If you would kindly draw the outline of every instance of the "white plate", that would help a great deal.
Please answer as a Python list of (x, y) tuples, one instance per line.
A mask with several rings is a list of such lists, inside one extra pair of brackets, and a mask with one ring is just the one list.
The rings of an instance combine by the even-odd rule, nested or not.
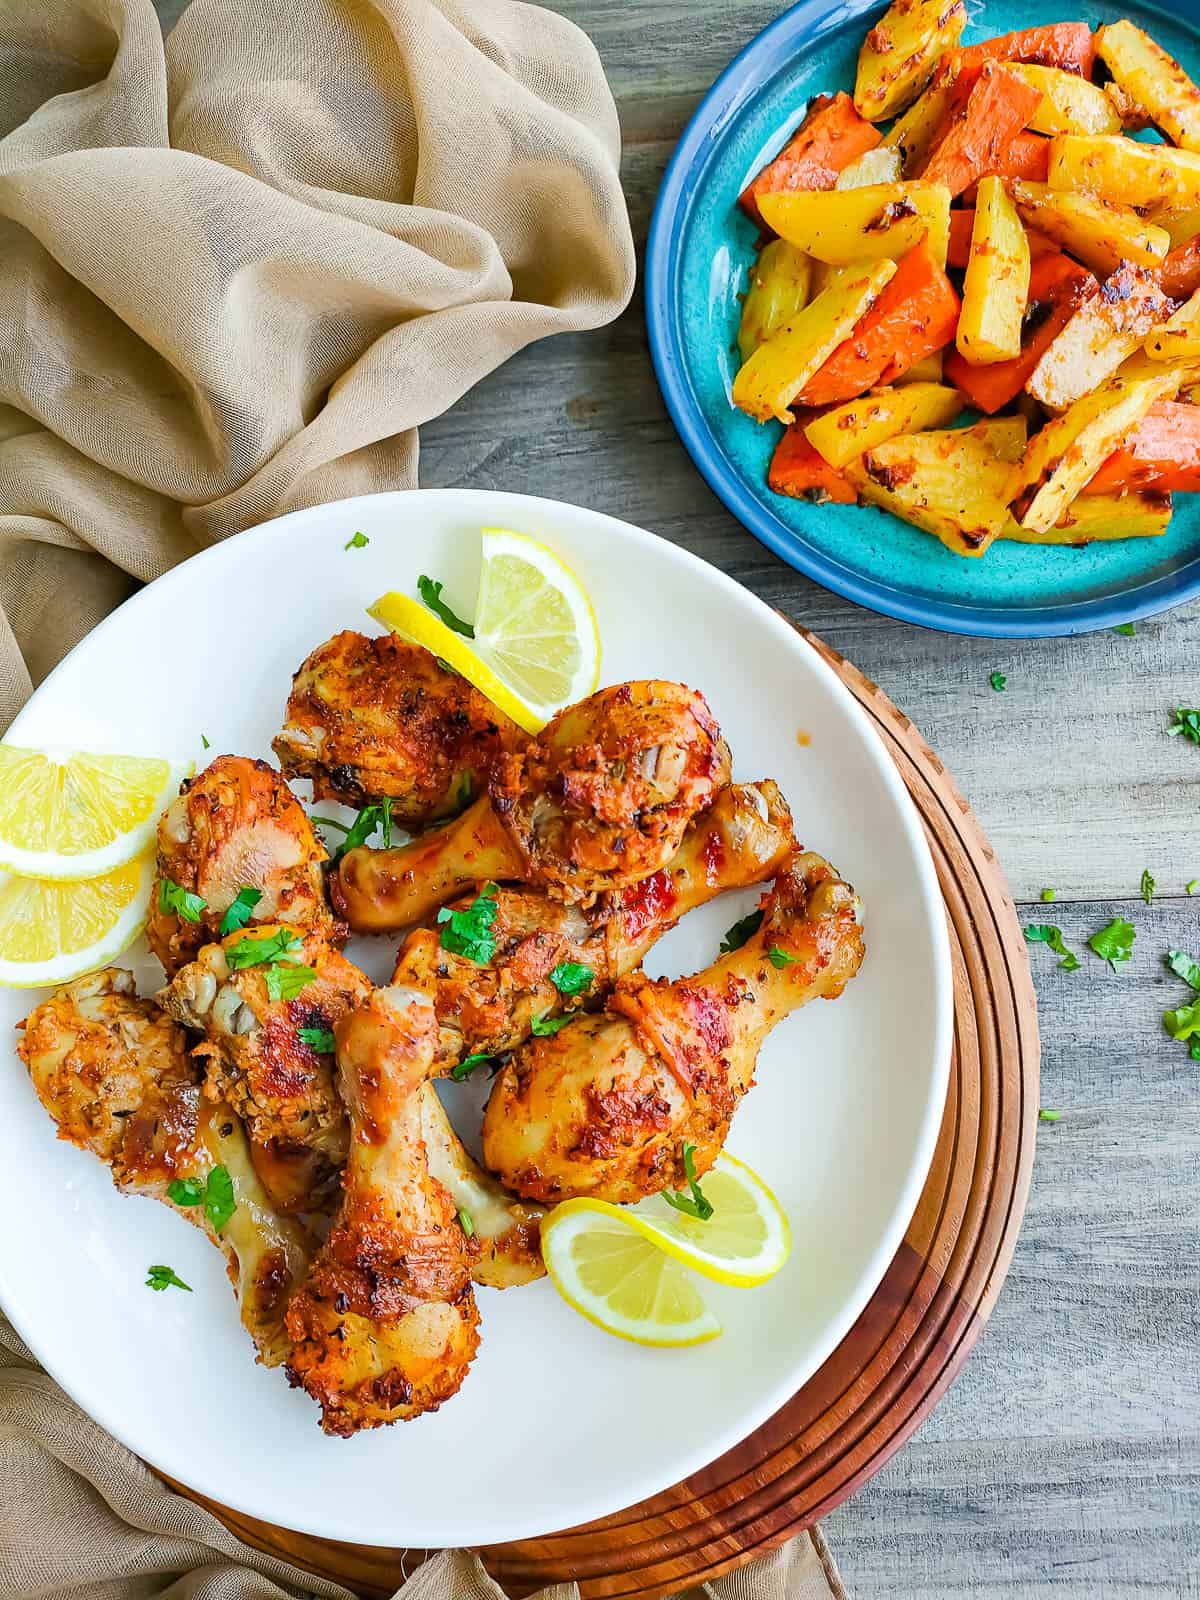
[[(826, 854), (858, 887), (867, 905), (867, 962), (841, 1001), (815, 1004), (779, 1026), (762, 1051), (757, 1087), (736, 1114), (729, 1147), (763, 1174), (790, 1214), (795, 1249), (770, 1285), (748, 1292), (705, 1286), (725, 1335), (697, 1349), (653, 1352), (610, 1338), (569, 1310), (546, 1281), (511, 1292), (480, 1291), (483, 1347), (462, 1391), (437, 1414), (342, 1442), (321, 1435), (310, 1400), (252, 1361), (218, 1254), (188, 1225), (154, 1202), (120, 1196), (94, 1158), (56, 1140), (17, 1058), (6, 1045), (0, 1071), (0, 1301), (41, 1362), (95, 1419), (153, 1465), (214, 1500), (278, 1525), (338, 1539), (393, 1546), (456, 1547), (538, 1535), (613, 1512), (681, 1480), (750, 1433), (815, 1372), (864, 1307), (900, 1243), (928, 1170), (948, 1083), (952, 989), (942, 903), (916, 812), (866, 717), (819, 656), (767, 607), (713, 568), (646, 532), (596, 513), (531, 496), (439, 489), (378, 495), (298, 512), (208, 550), (139, 593), (83, 642), (40, 689), (9, 733), (10, 741), (176, 755), (235, 752), (268, 757), (294, 669), (309, 650), (341, 628), (375, 630), (363, 608), (388, 588), (412, 591), (421, 572), (445, 580), (450, 603), (471, 614), (481, 525), (507, 525), (551, 543), (580, 575), (595, 602), (604, 648), (603, 682), (660, 675), (702, 688), (731, 743), (738, 778), (776, 777), (792, 806), (801, 842)], [(651, 956), (654, 972), (694, 971), (714, 956), (721, 933), (754, 903), (750, 890), (693, 913)], [(169, 1262), (196, 1291), (156, 1293), (142, 1287), (149, 1263)], [(469, 1086), (450, 1103), (461, 1128), (475, 1138), (483, 1086)], [(393, 940), (350, 947), (374, 978), (387, 975)], [(11, 1028), (41, 994), (0, 992), (1, 1022)], [(156, 966), (139, 945), (131, 962), (151, 987)], [(358, 528), (370, 535), (368, 548), (342, 549)]]

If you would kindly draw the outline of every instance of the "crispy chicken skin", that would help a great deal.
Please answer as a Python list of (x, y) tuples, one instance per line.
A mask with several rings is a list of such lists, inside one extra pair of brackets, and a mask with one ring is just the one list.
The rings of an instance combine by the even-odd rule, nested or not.
[[(682, 1143), (695, 1145), (695, 1170), (703, 1175), (720, 1151), (739, 1100), (752, 1085), (756, 1058), (763, 1039), (782, 1018), (814, 998), (836, 998), (861, 965), (864, 950), (857, 897), (821, 857), (808, 853), (792, 858), (766, 898), (762, 926), (744, 944), (692, 978), (654, 982), (637, 972), (620, 981), (602, 1013), (584, 1015), (552, 1037), (536, 1037), (512, 1058), (496, 1077), (483, 1124), (484, 1160), (506, 1186), (531, 1199), (551, 1204), (581, 1194), (621, 1204), (684, 1182)], [(772, 950), (787, 958), (778, 967), (767, 955)]]
[(702, 694), (675, 683), (650, 679), (604, 689), (554, 717), (534, 742), (497, 760), (489, 790), (457, 822), (397, 850), (352, 849), (343, 858), (329, 885), (335, 906), (357, 932), (379, 932), (413, 925), (470, 885), (493, 879), (527, 881), (563, 901), (588, 904), (603, 892), (629, 886), (668, 865), (691, 819), (706, 810), (730, 780), (730, 753)]
[[(58, 1126), (59, 1136), (96, 1155), (109, 1167), (118, 1189), (158, 1199), (201, 1228), (224, 1253), (246, 1327), (264, 1365), (278, 1365), (291, 1354), (282, 1319), (287, 1301), (306, 1269), (316, 1243), (300, 1225), (275, 1213), (256, 1175), (242, 1124), (229, 1106), (206, 1101), (201, 1094), (197, 1066), (188, 1053), (186, 1035), (153, 1002), (137, 998), (131, 973), (110, 967), (60, 989), (26, 1018), (17, 1044), (40, 1100)], [(179, 1207), (169, 1200), (168, 1186), (175, 1178), (205, 1178), (219, 1164), (230, 1174), (236, 1208), (218, 1236), (201, 1205)]]
[(528, 737), (464, 678), (440, 666), (433, 653), (388, 634), (377, 638), (346, 630), (313, 651), (295, 674), (284, 725), (272, 745), (286, 776), (311, 779), (316, 799), (330, 798), (354, 806), (390, 797), (394, 819), (410, 827), (453, 816), (485, 789), (496, 758), (523, 745)]
[[(221, 919), (243, 887), (261, 890), (261, 897), (250, 914), (250, 922), (284, 922), (299, 927), (324, 929), (332, 939), (345, 932), (335, 924), (327, 905), (321, 869), (328, 856), (305, 813), (277, 771), (264, 762), (225, 754), (183, 785), (179, 797), (164, 812), (158, 827), (156, 872), (146, 937), (169, 977), (218, 937)], [(163, 909), (159, 891), (165, 879), (206, 901), (196, 923)]]
[(432, 1411), (458, 1391), (479, 1345), (478, 1314), (471, 1283), (471, 1245), (445, 1188), (431, 1176), (423, 1132), (422, 1095), (435, 1059), (437, 1028), (432, 1005), (416, 991), (382, 989), (336, 1023), (339, 1078), (353, 1128), (342, 1201), (326, 1242), (288, 1308), (286, 1322), (294, 1347), (288, 1375), (321, 1405), (323, 1430), (339, 1437)]
[[(318, 1211), (329, 1204), (346, 1157), (348, 1133), (346, 1116), (335, 1082), (333, 1057), (299, 1036), (302, 1029), (326, 1031), (370, 993), (370, 981), (320, 934), (276, 925), (258, 925), (207, 946), (156, 997), (173, 1019), (206, 1036), (193, 1052), (206, 1069), (204, 1092), (210, 1099), (231, 1103), (243, 1120), (255, 1148), (259, 1172), (278, 1206), (284, 1209)], [(283, 973), (302, 965), (315, 974), (293, 998), (272, 999), (268, 987), (271, 961), (237, 967), (236, 963), (260, 941), (275, 949), (280, 936), (296, 944), (279, 968)]]
[[(469, 1053), (495, 1055), (516, 1048), (530, 1037), (533, 1020), (598, 1003), (620, 978), (640, 964), (654, 943), (688, 911), (726, 890), (759, 882), (773, 875), (796, 847), (789, 810), (776, 784), (768, 779), (756, 785), (731, 785), (689, 827), (675, 856), (665, 867), (631, 887), (614, 892), (588, 913), (532, 890), (498, 888), (494, 923), (495, 953), (482, 963), (443, 948), (438, 926), (414, 929), (402, 944), (392, 982), (421, 989), (433, 997), (440, 1026), (439, 1069), (447, 1072)], [(549, 976), (562, 963), (578, 963), (590, 969), (592, 980), (578, 996), (563, 995)], [(464, 909), (474, 897), (469, 895), (451, 908)]]

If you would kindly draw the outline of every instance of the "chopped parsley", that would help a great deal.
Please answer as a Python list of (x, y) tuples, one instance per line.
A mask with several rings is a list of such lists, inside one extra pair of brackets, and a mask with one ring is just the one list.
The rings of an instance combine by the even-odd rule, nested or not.
[(1200, 964), (1183, 951), (1171, 950), (1165, 959), (1168, 968), (1187, 983), (1198, 998), (1190, 1003), (1163, 1013), (1163, 1025), (1172, 1038), (1189, 1043), (1189, 1057), (1200, 1062)]
[(1179, 707), (1175, 710), (1173, 722), (1167, 728), (1168, 735), (1173, 737), (1182, 735), (1195, 744), (1200, 745), (1200, 709)]
[(1163, 1013), (1163, 1021), (1165, 1029), (1172, 1038), (1181, 1041), (1193, 1040), (1200, 1031), (1200, 999), (1189, 1004)]
[(1041, 890), (1040, 895), (1040, 900), (1044, 903), (1052, 903), (1055, 899), (1055, 889), (1047, 887)]
[(1049, 1109), (1043, 1108), (1039, 1110), (1039, 1122), (1056, 1123), (1061, 1119), (1061, 1112), (1055, 1109)]
[(158, 900), (160, 913), (165, 915), (174, 913), (190, 923), (198, 923), (207, 904), (204, 898), (184, 888), (169, 878), (160, 879)]
[(1134, 622), (1128, 622), (1115, 626), (1113, 631), (1118, 634), (1128, 636), (1135, 636), (1136, 632), (1136, 627)]
[(317, 816), (312, 819), (322, 826), (335, 828), (343, 834), (344, 838), (332, 856), (332, 864), (336, 865), (349, 850), (360, 847), (373, 837), (377, 829), (381, 830), (383, 848), (391, 848), (392, 824), (391, 810), (396, 801), (390, 796), (361, 808), (352, 824), (346, 825), (332, 818)]
[(202, 732), (201, 736), (203, 749), (210, 749), (210, 743), (206, 736)]
[(990, 686), (994, 692), (1005, 692), (1007, 685), (1007, 679), (1005, 675), (998, 670), (990, 672), (989, 679)]
[(1171, 950), (1165, 959), (1167, 965), (1172, 972), (1183, 979), (1195, 992), (1200, 993), (1200, 964), (1184, 952), (1177, 950)]
[(145, 1285), (156, 1291), (163, 1291), (170, 1287), (175, 1287), (188, 1292), (193, 1292), (190, 1285), (186, 1284), (168, 1265), (150, 1265)]
[(1114, 972), (1118, 964), (1130, 959), (1136, 934), (1133, 923), (1117, 918), (1091, 936), (1087, 941), (1088, 946), (1099, 956), (1108, 962)]
[(460, 1225), (466, 1237), (470, 1238), (474, 1236), (476, 1231), (471, 1214), (462, 1208), (459, 1208), (457, 1214)]
[(444, 585), (422, 574), (418, 579), (418, 592), (423, 603), (451, 630), (473, 640), (475, 636), (473, 625), (460, 618), (441, 597)]
[(365, 547), (369, 545), (369, 537), (360, 531), (355, 531), (351, 537), (344, 546), (344, 550), (357, 549)]
[(1140, 890), (1143, 900), (1147, 905), (1151, 904), (1156, 888), (1156, 880), (1148, 869), (1143, 869), (1140, 880)]
[(555, 1035), (573, 1019), (570, 1013), (551, 1017), (550, 1013), (545, 1013), (531, 1020), (531, 1033), (537, 1037), (546, 1037)]
[(298, 1029), (298, 1036), (302, 1042), (307, 1044), (319, 1054), (332, 1054), (335, 1050), (335, 1036), (331, 1030), (313, 1027), (307, 1027)]
[(458, 912), (443, 906), (438, 913), (437, 920), (442, 929), (440, 939), (441, 946), (452, 953), (461, 955), (477, 963), (485, 963), (491, 960), (496, 948), (496, 939), (493, 928), (497, 914), (496, 885), (489, 882), (467, 909)]
[(800, 958), (790, 954), (777, 945), (772, 945), (767, 952), (767, 958), (775, 969), (781, 970), (792, 964), (798, 962)]
[(274, 963), (268, 966), (264, 975), (269, 1000), (273, 1002), (282, 1000), (289, 1001), (296, 998), (306, 986), (316, 980), (317, 974), (313, 967), (305, 965), (280, 965)]
[(245, 928), (254, 909), (262, 898), (262, 890), (249, 886), (244, 886), (239, 891), (236, 897), (226, 911), (221, 921), (219, 930), (221, 938)]
[(1079, 959), (1066, 945), (1060, 929), (1052, 925), (1028, 925), (1023, 930), (1026, 940), (1033, 943), (1045, 943), (1056, 954), (1062, 958), (1059, 963), (1060, 968), (1067, 971), (1075, 971), (1080, 965)]
[(222, 1165), (216, 1165), (203, 1182), (195, 1178), (174, 1179), (168, 1186), (168, 1197), (175, 1204), (182, 1207), (190, 1207), (203, 1204), (206, 1215), (215, 1232), (220, 1233), (237, 1208), (232, 1181), (228, 1170)]
[(561, 995), (568, 996), (577, 996), (589, 990), (594, 980), (594, 970), (582, 963), (568, 961), (560, 963), (549, 973), (550, 980)]
[(468, 1078), (479, 1067), (494, 1059), (491, 1055), (481, 1052), (475, 1052), (466, 1056), (452, 1068), (450, 1076), (455, 1080), (462, 1081)]
[(714, 1208), (704, 1195), (696, 1178), (693, 1145), (683, 1141), (681, 1152), (686, 1177), (690, 1191), (690, 1197), (669, 1189), (661, 1190), (662, 1198), (675, 1209), (702, 1221), (707, 1221), (712, 1217)]
[(730, 927), (720, 944), (720, 953), (730, 953), (742, 947), (753, 934), (757, 932), (763, 921), (765, 913), (762, 909), (756, 909)]
[(287, 962), (297, 965), (303, 952), (303, 940), (291, 930), (281, 929), (266, 937), (246, 937), (225, 950), (226, 961), (232, 970), (240, 970), (264, 963)]
[(1186, 892), (1188, 896), (1192, 896), (1200, 887), (1200, 879), (1192, 879), (1185, 886)]

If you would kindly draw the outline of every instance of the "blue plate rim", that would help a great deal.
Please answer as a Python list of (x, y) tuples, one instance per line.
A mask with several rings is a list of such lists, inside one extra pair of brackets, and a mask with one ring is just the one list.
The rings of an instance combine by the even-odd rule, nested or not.
[[(689, 120), (664, 172), (652, 216), (645, 258), (644, 299), (652, 364), (667, 410), (688, 453), (708, 485), (743, 526), (785, 562), (828, 589), (874, 612), (943, 632), (982, 637), (1027, 638), (1077, 635), (1153, 616), (1200, 596), (1200, 556), (1191, 558), (1184, 567), (1112, 596), (1022, 609), (967, 605), (927, 598), (855, 572), (829, 557), (786, 525), (751, 494), (705, 422), (681, 357), (674, 287), (701, 158), (710, 143), (767, 78), (759, 68), (778, 64), (780, 50), (823, 30), (822, 21), (837, 27), (885, 7), (875, 0), (799, 0), (751, 39), (737, 54), (713, 84)], [(1182, 16), (1194, 23), (1196, 6), (1185, 2)]]

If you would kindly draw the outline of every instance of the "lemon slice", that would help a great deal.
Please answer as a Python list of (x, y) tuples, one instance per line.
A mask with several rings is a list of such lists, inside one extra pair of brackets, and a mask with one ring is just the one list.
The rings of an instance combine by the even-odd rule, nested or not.
[(0, 742), (0, 868), (25, 876), (59, 880), (86, 879), (106, 874), (143, 853), (152, 842), (160, 813), (177, 792), (180, 781), (194, 769), (192, 763), (173, 763), (163, 759), (89, 753), (59, 749), (31, 750)]
[(703, 1343), (720, 1335), (720, 1324), (705, 1304), (694, 1279), (673, 1258), (626, 1220), (621, 1208), (579, 1198), (559, 1205), (541, 1226), (543, 1260), (554, 1286), (574, 1309), (607, 1332), (636, 1343), (653, 1346), (682, 1346)]
[(764, 1181), (748, 1166), (723, 1152), (702, 1180), (702, 1192), (713, 1208), (713, 1215), (704, 1222), (674, 1208), (658, 1194), (633, 1207), (618, 1208), (624, 1220), (680, 1262), (703, 1275), (730, 1286), (748, 1288), (767, 1282), (787, 1261), (791, 1247), (790, 1228), (786, 1214)]
[(526, 536), (500, 529), (482, 530), (482, 564), (473, 642), (454, 632), (417, 601), (396, 593), (383, 595), (368, 613), (397, 633), (430, 649), (465, 677), (527, 732), (537, 733), (558, 709), (592, 694), (599, 682), (601, 651), (596, 617), (586, 592), (573, 572), (546, 546)]
[(110, 963), (129, 946), (145, 924), (153, 873), (153, 860), (145, 856), (100, 877), (79, 882), (65, 882), (0, 874), (0, 985), (11, 987), (58, 985)]

